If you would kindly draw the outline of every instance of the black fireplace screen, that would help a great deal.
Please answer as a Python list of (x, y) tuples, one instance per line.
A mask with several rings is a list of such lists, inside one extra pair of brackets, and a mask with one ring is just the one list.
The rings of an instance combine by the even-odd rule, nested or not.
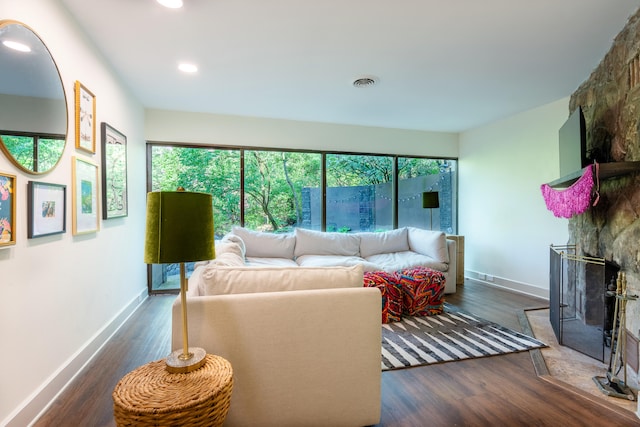
[(597, 257), (577, 255), (575, 245), (559, 246), (552, 245), (550, 252), (550, 321), (559, 343), (607, 364), (609, 353), (605, 349), (611, 345), (611, 333), (613, 326), (613, 308), (616, 297), (608, 296), (606, 292), (609, 286), (615, 286), (615, 279), (619, 269), (617, 265)]

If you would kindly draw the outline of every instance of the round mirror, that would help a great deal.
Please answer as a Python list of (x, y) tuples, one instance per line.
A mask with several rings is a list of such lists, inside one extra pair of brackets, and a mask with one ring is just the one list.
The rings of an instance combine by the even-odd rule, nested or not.
[(61, 78), (56, 65), (46, 46), (33, 30), (20, 22), (8, 20), (0, 20), (0, 112), (0, 147), (14, 164), (22, 170), (31, 174), (43, 174), (54, 168), (63, 154), (67, 133), (67, 104)]

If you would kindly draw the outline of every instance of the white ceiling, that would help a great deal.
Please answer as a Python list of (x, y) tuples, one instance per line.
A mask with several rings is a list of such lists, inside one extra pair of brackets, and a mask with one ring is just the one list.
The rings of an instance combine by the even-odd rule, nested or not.
[[(177, 10), (165, 9), (152, 0), (61, 0), (145, 108), (216, 113), (409, 129), (455, 132), (463, 131), (570, 95), (590, 74), (610, 48), (613, 40), (640, 5), (640, 0), (232, 0), (185, 0), (184, 8)], [(351, 81), (362, 75), (378, 76), (380, 82), (371, 88), (354, 88)], [(179, 61), (197, 62), (200, 71), (195, 75), (185, 75), (176, 70)]]

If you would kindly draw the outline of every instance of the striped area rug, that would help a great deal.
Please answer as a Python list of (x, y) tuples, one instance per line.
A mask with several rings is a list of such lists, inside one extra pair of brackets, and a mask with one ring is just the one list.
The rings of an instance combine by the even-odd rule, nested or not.
[(382, 371), (460, 360), (498, 355), (529, 350), (547, 346), (542, 342), (526, 335), (446, 305), (444, 313), (440, 315), (424, 317), (403, 317), (402, 321), (382, 325)]

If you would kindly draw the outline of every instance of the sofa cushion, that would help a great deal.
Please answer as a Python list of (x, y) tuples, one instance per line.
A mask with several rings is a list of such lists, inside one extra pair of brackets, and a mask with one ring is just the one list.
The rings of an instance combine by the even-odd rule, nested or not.
[(269, 257), (294, 259), (294, 248), (296, 244), (296, 239), (293, 234), (288, 233), (284, 234), (278, 234), (252, 231), (245, 228), (236, 226), (232, 228), (232, 233), (243, 240), (246, 250), (245, 257)]
[(448, 271), (448, 264), (434, 260), (434, 258), (411, 251), (403, 251), (405, 252), (385, 253), (370, 256), (366, 258), (367, 261), (378, 266), (378, 269), (390, 272), (405, 269), (422, 266), (431, 268), (440, 271)]
[(379, 271), (364, 272), (364, 287), (375, 287), (380, 290), (382, 298), (382, 323), (396, 322), (401, 320), (402, 312), (402, 296), (401, 285), (396, 274)]
[[(244, 241), (238, 236), (232, 233), (227, 233), (220, 241), (221, 244), (233, 244), (237, 245), (238, 250), (241, 257), (245, 258), (246, 254), (246, 249)], [(216, 251), (218, 250), (217, 247), (218, 243), (216, 243)]]
[(233, 252), (224, 252), (217, 255), (215, 259), (210, 261), (210, 264), (221, 266), (241, 266), (245, 265), (245, 260), (237, 254)]
[(360, 255), (365, 258), (376, 254), (400, 252), (409, 250), (408, 237), (408, 231), (405, 227), (399, 229), (381, 232), (366, 232), (358, 233), (360, 237)]
[(216, 266), (212, 264), (205, 266), (200, 278), (199, 289), (199, 295), (213, 295), (287, 291), (334, 288), (363, 287), (363, 270), (361, 264), (350, 267), (285, 267), (255, 266), (234, 267)]
[(371, 263), (360, 257), (354, 256), (323, 255), (322, 255), (304, 255), (296, 258), (296, 263), (301, 266), (312, 267), (343, 266), (351, 266), (359, 264), (363, 266), (364, 271), (377, 271), (381, 270), (377, 264)]
[(252, 266), (281, 266), (296, 267), (299, 265), (293, 259), (285, 258), (261, 257), (247, 257), (246, 264)]
[(437, 261), (445, 263), (449, 263), (449, 256), (446, 239), (446, 236), (444, 232), (420, 229), (413, 227), (407, 227), (408, 233), (408, 242), (411, 250), (430, 257)]
[(407, 269), (397, 272), (398, 280), (402, 287), (403, 303), (403, 314), (411, 316), (428, 316), (442, 313), (444, 302), (445, 278), (443, 273), (427, 268), (419, 267), (417, 268)]
[(360, 239), (359, 235), (355, 234), (332, 232), (325, 232), (296, 228), (295, 233), (296, 244), (294, 253), (296, 257), (306, 255), (330, 255), (359, 256), (360, 244)]
[(215, 257), (213, 260), (199, 261), (194, 264), (194, 269), (200, 266), (204, 266), (212, 262), (219, 265), (244, 265), (244, 253), (243, 246), (236, 242), (242, 240), (236, 237), (237, 240), (232, 242), (224, 238), (221, 240), (217, 240), (214, 242), (215, 248)]
[(224, 240), (220, 240), (215, 242), (215, 249), (216, 257), (226, 253), (232, 253), (242, 258), (245, 258), (244, 246), (234, 241)]

